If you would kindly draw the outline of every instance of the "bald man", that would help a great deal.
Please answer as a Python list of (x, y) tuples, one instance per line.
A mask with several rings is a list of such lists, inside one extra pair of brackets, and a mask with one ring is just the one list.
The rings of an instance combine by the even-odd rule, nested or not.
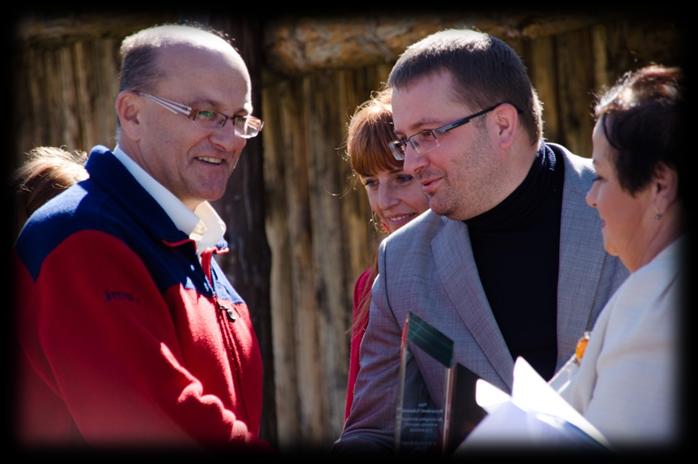
[(114, 103), (118, 117), (116, 148), (93, 147), (86, 166), (89, 177), (47, 203), (30, 217), (17, 242), (13, 259), (18, 282), (16, 308), (21, 349), (17, 432), (23, 444), (160, 445), (187, 445), (229, 444), (243, 448), (266, 446), (259, 438), (262, 401), (262, 365), (260, 351), (247, 306), (228, 281), (213, 256), (228, 251), (223, 236), (226, 227), (209, 202), (221, 198), (247, 140), (260, 132), (263, 122), (252, 115), (250, 76), (241, 56), (221, 35), (192, 26), (157, 26), (137, 32), (123, 40), (120, 91)]

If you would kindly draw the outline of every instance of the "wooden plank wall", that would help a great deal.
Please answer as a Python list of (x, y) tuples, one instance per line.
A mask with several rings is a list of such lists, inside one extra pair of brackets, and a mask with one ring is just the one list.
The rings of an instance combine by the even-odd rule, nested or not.
[(353, 282), (359, 271), (369, 263), (378, 238), (369, 225), (370, 212), (362, 187), (355, 189), (350, 169), (343, 159), (346, 127), (353, 109), (384, 79), (389, 69), (385, 66), (374, 66), (355, 70), (325, 70), (302, 76), (265, 82), (263, 97), (264, 110), (270, 129), (264, 133), (265, 155), (265, 180), (268, 202), (267, 233), (272, 252), (272, 311), (279, 439), (285, 447), (300, 443), (315, 447), (326, 445), (336, 438), (342, 426), (347, 373), (348, 343)]
[(88, 149), (95, 141), (112, 146), (114, 142), (115, 114), (112, 105), (118, 88), (118, 42), (111, 38), (100, 40), (83, 40), (66, 43), (57, 42), (37, 43), (22, 48), (18, 56), (20, 73), (16, 76), (17, 101), (23, 102), (28, 111), (16, 113), (17, 134), (16, 143), (20, 154), (39, 144), (65, 145), (72, 149)]
[[(225, 17), (216, 24), (240, 36), (239, 44), (265, 36), (266, 49), (244, 48), (245, 60), (254, 64), (255, 86), (262, 89), (255, 105), (266, 122), (263, 137), (250, 144), (239, 176), (230, 181), (239, 187), (217, 205), (235, 234), (234, 247), (242, 254), (227, 261), (226, 268), (236, 286), (243, 285), (254, 302), (265, 362), (265, 436), (283, 449), (302, 447), (328, 448), (342, 429), (347, 367), (352, 290), (355, 277), (370, 263), (379, 237), (369, 224), (370, 211), (362, 187), (353, 188), (350, 171), (343, 157), (347, 123), (356, 106), (384, 81), (394, 60), (406, 45), (439, 28), (466, 23), (458, 18), (397, 20), (354, 19), (350, 22), (323, 19), (259, 21), (248, 28)], [(16, 60), (15, 103), (22, 111), (13, 111), (16, 157), (36, 145), (59, 145), (86, 150), (96, 143), (113, 144), (114, 124), (113, 100), (116, 94), (119, 42), (126, 34), (164, 18), (125, 18), (67, 20), (68, 27), (54, 21), (34, 21), (20, 31)], [(623, 72), (653, 61), (676, 65), (681, 57), (678, 31), (668, 22), (581, 19), (569, 22), (501, 17), (468, 23), (504, 38), (522, 55), (544, 104), (545, 136), (584, 156), (591, 155), (591, 95)], [(337, 35), (321, 35), (328, 24), (342, 28)], [(321, 57), (313, 61), (314, 50)]]

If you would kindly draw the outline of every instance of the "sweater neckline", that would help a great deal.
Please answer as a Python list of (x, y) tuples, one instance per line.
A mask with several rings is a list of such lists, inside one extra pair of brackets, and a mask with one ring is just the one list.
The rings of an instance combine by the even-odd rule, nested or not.
[(556, 187), (556, 175), (562, 168), (555, 154), (551, 148), (543, 144), (536, 154), (528, 173), (520, 185), (507, 197), (500, 203), (493, 208), (479, 215), (464, 221), (472, 232), (504, 231), (527, 225), (538, 218), (539, 214), (543, 212)]

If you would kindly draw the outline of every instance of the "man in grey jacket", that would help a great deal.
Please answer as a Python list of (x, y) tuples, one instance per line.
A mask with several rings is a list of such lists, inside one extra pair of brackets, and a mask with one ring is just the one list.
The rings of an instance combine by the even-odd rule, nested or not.
[[(547, 380), (570, 357), (580, 336), (591, 327), (605, 302), (628, 274), (620, 262), (604, 252), (599, 218), (583, 199), (595, 175), (590, 160), (576, 156), (563, 147), (543, 141), (541, 105), (520, 58), (506, 43), (492, 36), (470, 30), (449, 30), (436, 33), (408, 47), (389, 74), (396, 140), (391, 147), (396, 158), (404, 160), (404, 170), (420, 180), (431, 209), (386, 239), (379, 249), (379, 274), (373, 286), (369, 322), (361, 350), (361, 368), (356, 384), (353, 408), (334, 451), (391, 449), (394, 442), (399, 377), (401, 330), (410, 311), (452, 339), (454, 343), (453, 359), (487, 381), (505, 390), (511, 390), (514, 360), (521, 355)], [(409, 368), (417, 382), (423, 382), (437, 407), (443, 407), (444, 369), (431, 357), (417, 348)]]

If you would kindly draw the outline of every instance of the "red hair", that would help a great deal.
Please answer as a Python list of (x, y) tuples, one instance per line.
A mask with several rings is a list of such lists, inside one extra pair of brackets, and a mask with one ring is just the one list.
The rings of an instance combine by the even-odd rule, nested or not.
[[(391, 89), (384, 89), (372, 95), (370, 99), (359, 105), (353, 115), (348, 127), (347, 144), (347, 157), (355, 176), (367, 177), (376, 175), (380, 171), (391, 171), (401, 170), (403, 166), (403, 161), (396, 160), (389, 149), (389, 144), (396, 139), (393, 129), (391, 99)], [(365, 292), (358, 303), (358, 309), (357, 316), (352, 326), (352, 330), (363, 325), (367, 317), (371, 299), (370, 286), (368, 286), (369, 291)], [(374, 281), (378, 271), (377, 262), (374, 251), (373, 263), (369, 279), (370, 284)]]

